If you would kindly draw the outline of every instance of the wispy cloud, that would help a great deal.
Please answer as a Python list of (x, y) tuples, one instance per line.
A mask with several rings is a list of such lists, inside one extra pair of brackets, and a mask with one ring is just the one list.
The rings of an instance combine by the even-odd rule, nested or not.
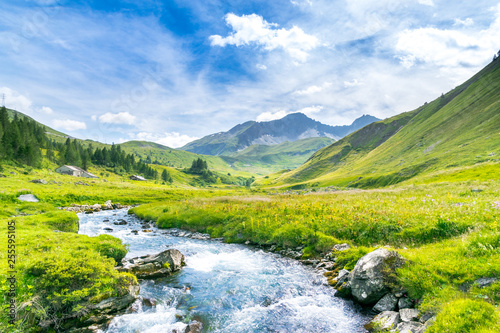
[(330, 82), (326, 82), (320, 86), (314, 85), (307, 88), (303, 90), (298, 90), (294, 92), (295, 94), (300, 95), (311, 95), (322, 91), (332, 86), (332, 83)]

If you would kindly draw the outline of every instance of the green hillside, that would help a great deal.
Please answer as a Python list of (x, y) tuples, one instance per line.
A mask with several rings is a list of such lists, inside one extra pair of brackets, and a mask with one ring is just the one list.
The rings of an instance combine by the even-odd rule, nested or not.
[(294, 183), (318, 183), (322, 185), (340, 185), (363, 188), (384, 186), (401, 182), (417, 176), (452, 168), (469, 166), (484, 162), (498, 162), (500, 154), (500, 60), (495, 60), (469, 80), (448, 93), (417, 109), (370, 125), (318, 151), (312, 158), (299, 168), (283, 175), (277, 180), (277, 184)]
[(63, 140), (65, 140), (69, 136), (50, 127), (45, 125), (38, 122), (32, 118), (18, 111), (12, 109), (6, 108), (8, 114), (10, 119), (13, 119), (15, 115), (22, 118), (26, 118), (30, 120), (34, 121), (41, 125), (46, 131), (46, 133), (52, 137), (59, 137)]
[(334, 142), (333, 139), (322, 137), (323, 138), (309, 138), (291, 142), (288, 141), (277, 145), (253, 145), (241, 151), (234, 153), (229, 156), (220, 156), (226, 161), (232, 165), (237, 169), (251, 169), (257, 174), (266, 174), (270, 172), (276, 172), (285, 169), (292, 169), (296, 168), (305, 162), (316, 151)]
[(159, 162), (157, 164), (178, 168), (186, 168), (190, 167), (193, 160), (201, 157), (207, 161), (210, 169), (214, 169), (220, 171), (226, 171), (233, 172), (234, 170), (230, 167), (228, 163), (221, 158), (216, 156), (208, 156), (200, 155), (185, 151), (173, 149), (156, 143), (143, 141), (130, 141), (119, 145), (126, 153), (132, 153), (141, 159), (151, 161), (151, 163)]

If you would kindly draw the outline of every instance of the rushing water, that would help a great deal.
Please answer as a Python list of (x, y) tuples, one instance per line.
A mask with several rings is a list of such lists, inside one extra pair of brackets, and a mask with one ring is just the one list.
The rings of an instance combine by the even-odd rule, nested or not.
[[(80, 213), (80, 233), (92, 236), (107, 233), (119, 238), (129, 245), (128, 258), (160, 252), (169, 248), (176, 248), (186, 256), (187, 266), (173, 276), (159, 280), (141, 282), (141, 295), (158, 300), (156, 307), (141, 306), (137, 312), (119, 316), (114, 319), (106, 332), (111, 333), (142, 332), (171, 332), (175, 329), (181, 330), (187, 326), (183, 323), (193, 319), (203, 322), (205, 332), (312, 332), (316, 333), (331, 332), (364, 332), (363, 324), (367, 319), (348, 303), (334, 296), (334, 289), (327, 286), (325, 278), (313, 269), (302, 265), (296, 261), (240, 245), (162, 235), (162, 231), (154, 228), (152, 233), (132, 234), (131, 230), (141, 230), (140, 222), (136, 217), (127, 215), (127, 210), (114, 210), (85, 215)], [(122, 219), (128, 221), (127, 225), (119, 226), (112, 223)], [(103, 229), (112, 227), (113, 231), (107, 231)]]

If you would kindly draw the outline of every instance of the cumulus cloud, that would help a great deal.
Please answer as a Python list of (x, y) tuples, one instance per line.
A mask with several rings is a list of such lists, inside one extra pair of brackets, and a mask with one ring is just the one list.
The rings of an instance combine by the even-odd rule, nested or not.
[(304, 114), (308, 116), (313, 116), (311, 115), (316, 114), (323, 110), (325, 108), (322, 106), (309, 106), (311, 107), (306, 107), (301, 109), (295, 112), (299, 112)]
[(324, 109), (324, 107), (322, 106), (310, 106), (298, 110), (292, 111), (281, 110), (274, 112), (265, 112), (258, 115), (256, 120), (259, 122), (263, 122), (275, 120), (280, 119), (290, 114), (295, 113), (302, 113), (308, 116), (313, 116), (311, 115), (316, 114)]
[(166, 133), (160, 134), (145, 132), (140, 132), (134, 135), (133, 134), (134, 139), (142, 141), (149, 141), (164, 145), (173, 148), (178, 148), (183, 146), (188, 143), (193, 141), (199, 139), (198, 137), (193, 137), (175, 132)]
[(274, 120), (284, 118), (288, 113), (289, 112), (282, 110), (275, 112), (264, 112), (257, 116), (256, 122), (262, 122)]
[(53, 114), (53, 110), (49, 107), (43, 106), (45, 107), (40, 108), (40, 112), (48, 115)]
[(219, 35), (210, 35), (211, 45), (223, 47), (230, 45), (240, 46), (253, 44), (260, 46), (269, 51), (277, 49), (282, 49), (289, 53), (295, 59), (302, 62), (306, 61), (309, 51), (315, 48), (319, 45), (319, 40), (315, 36), (306, 34), (301, 28), (294, 26), (288, 30), (283, 28), (279, 29), (277, 24), (267, 22), (262, 16), (254, 14), (238, 16), (232, 13), (228, 13), (225, 18), (226, 22), (234, 30), (227, 38)]
[(399, 54), (399, 58), (402, 65), (409, 68), (420, 62), (436, 65), (447, 71), (463, 67), (464, 65), (472, 67), (479, 67), (493, 52), (498, 46), (498, 37), (500, 34), (500, 4), (496, 9), (496, 20), (486, 29), (479, 32), (447, 29), (440, 29), (432, 27), (415, 29), (412, 30), (408, 29), (401, 32), (397, 37), (396, 50)]
[(332, 86), (332, 83), (330, 82), (325, 82), (324, 84), (320, 86), (314, 85), (307, 88), (303, 90), (299, 90), (294, 92), (294, 94), (299, 95), (311, 95), (322, 91)]
[(260, 70), (267, 70), (267, 66), (262, 64), (257, 64), (256, 67)]
[(104, 114), (99, 117), (99, 121), (103, 123), (119, 124), (134, 125), (136, 121), (136, 117), (128, 112), (121, 112), (113, 114), (108, 112)]
[(57, 119), (53, 121), (53, 125), (55, 128), (70, 131), (83, 130), (87, 129), (86, 123), (82, 122), (68, 119), (64, 120), (61, 120)]

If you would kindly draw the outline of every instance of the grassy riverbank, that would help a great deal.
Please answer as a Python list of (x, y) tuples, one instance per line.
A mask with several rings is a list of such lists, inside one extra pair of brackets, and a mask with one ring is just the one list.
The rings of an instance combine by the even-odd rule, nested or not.
[[(59, 318), (80, 313), (88, 302), (95, 303), (106, 298), (124, 295), (129, 285), (137, 283), (133, 275), (115, 272), (114, 267), (126, 254), (126, 249), (119, 239), (109, 236), (90, 237), (77, 234), (78, 220), (76, 214), (63, 211), (50, 210), (46, 205), (31, 204), (19, 206), (20, 210), (41, 214), (13, 217), (2, 215), (0, 219), (1, 235), (15, 235), (14, 242), (8, 244), (6, 239), (2, 242), (1, 249), (0, 267), (2, 272), (2, 281), (10, 279), (8, 284), (2, 283), (0, 298), (4, 300), (12, 299), (12, 290), (15, 290), (17, 316), (15, 325), (7, 325), (10, 319), (7, 315), (7, 311), (2, 311), (0, 319), (0, 328), (2, 332), (25, 332), (38, 331), (35, 324), (39, 321), (55, 321)], [(14, 255), (11, 262), (7, 260), (7, 253)], [(15, 288), (10, 287), (15, 283)]]
[[(439, 313), (433, 332), (483, 332), (500, 328), (498, 304), (500, 300), (500, 285), (499, 281), (483, 289), (473, 283), (478, 279), (500, 276), (500, 189), (500, 181), (494, 180), (480, 182), (470, 181), (464, 182), (415, 185), (379, 190), (358, 191), (342, 191), (326, 194), (258, 196), (199, 198), (154, 203), (134, 208), (133, 212), (142, 218), (155, 220), (161, 228), (177, 227), (210, 233), (213, 237), (223, 237), (232, 242), (272, 243), (282, 247), (305, 245), (304, 255), (326, 252), (336, 243), (347, 242), (357, 247), (344, 254), (343, 262), (351, 269), (356, 260), (371, 248), (390, 245), (408, 259), (407, 264), (398, 271), (398, 283), (407, 289), (410, 297), (416, 300), (420, 310)], [(470, 311), (477, 308), (481, 311)]]
[[(201, 196), (208, 197), (223, 194), (238, 195), (238, 191), (231, 188), (225, 189), (203, 189), (174, 187), (152, 182), (134, 182), (113, 173), (108, 174), (106, 180), (78, 178), (60, 175), (47, 169), (33, 169), (6, 165), (2, 173), (5, 177), (0, 178), (0, 231), (4, 238), (0, 243), (0, 295), (3, 310), (0, 315), (0, 332), (32, 332), (39, 331), (38, 324), (43, 321), (56, 321), (66, 316), (82, 315), (89, 304), (98, 302), (106, 298), (123, 295), (130, 284), (137, 283), (132, 275), (117, 272), (113, 267), (127, 254), (126, 246), (118, 239), (105, 235), (90, 237), (78, 234), (78, 219), (75, 213), (60, 211), (57, 207), (75, 204), (101, 204), (110, 199), (113, 203), (130, 204), (154, 202), (161, 200), (179, 200)], [(9, 325), (8, 305), (12, 299), (10, 278), (14, 269), (15, 281), (15, 302), (17, 317), (15, 325)], [(38, 198), (39, 202), (21, 202), (16, 198), (22, 194), (32, 194)], [(48, 184), (34, 183), (30, 181), (42, 178)], [(11, 231), (13, 242), (8, 244), (8, 231)], [(9, 256), (15, 254), (15, 262), (8, 262)]]

